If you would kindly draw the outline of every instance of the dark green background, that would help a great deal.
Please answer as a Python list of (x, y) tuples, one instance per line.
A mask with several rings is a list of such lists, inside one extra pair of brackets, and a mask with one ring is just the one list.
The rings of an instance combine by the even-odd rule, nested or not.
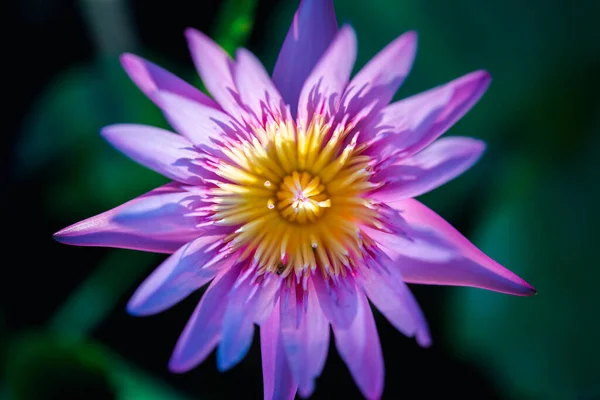
[[(485, 139), (489, 147), (481, 161), (461, 178), (421, 198), (481, 248), (538, 289), (537, 297), (518, 298), (471, 288), (413, 287), (430, 323), (434, 341), (431, 349), (420, 349), (376, 314), (386, 365), (386, 399), (445, 397), (515, 399), (600, 399), (600, 297), (597, 288), (599, 278), (600, 134), (600, 8), (595, 0), (484, 1), (476, 0), (337, 0), (338, 22), (353, 24), (359, 40), (358, 68), (397, 35), (412, 28), (420, 33), (417, 61), (398, 98), (435, 86), (478, 68), (491, 71), (493, 83), (481, 102), (448, 133)], [(198, 85), (182, 32), (189, 25), (209, 33), (229, 51), (242, 44), (251, 48), (271, 69), (296, 6), (296, 1), (265, 1), (17, 0), (7, 3), (3, 25), (10, 27), (3, 52), (5, 109), (2, 214), (4, 260), (0, 291), (0, 399), (178, 399), (261, 398), (262, 384), (258, 341), (241, 364), (225, 374), (217, 373), (214, 356), (187, 375), (171, 375), (166, 368), (171, 349), (199, 297), (198, 293), (169, 311), (149, 318), (128, 317), (123, 306), (137, 285), (165, 256), (122, 250), (69, 247), (53, 242), (51, 234), (64, 226), (113, 207), (164, 182), (161, 177), (137, 165), (109, 147), (97, 133), (102, 126), (119, 121), (166, 126), (162, 116), (119, 69), (118, 54), (125, 51), (139, 53)], [(361, 398), (346, 369), (333, 349), (313, 398)]]

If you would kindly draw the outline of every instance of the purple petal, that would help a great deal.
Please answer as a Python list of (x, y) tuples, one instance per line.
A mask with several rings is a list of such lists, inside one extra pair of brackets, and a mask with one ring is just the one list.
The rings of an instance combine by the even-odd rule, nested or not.
[(195, 196), (188, 191), (180, 189), (180, 185), (172, 183), (153, 190), (122, 205), (98, 215), (79, 222), (61, 230), (54, 235), (55, 239), (62, 243), (81, 246), (95, 246), (123, 248), (164, 253), (172, 253), (182, 246), (200, 235), (201, 231), (196, 228), (198, 221), (194, 218), (185, 215), (190, 211), (187, 206), (188, 201)]
[(260, 328), (261, 353), (263, 374), (264, 392), (264, 400), (293, 400), (297, 389), (297, 385), (294, 381), (290, 368), (285, 356), (282, 337), (280, 333), (280, 314), (278, 305), (277, 303), (270, 316)]
[(192, 58), (198, 72), (205, 86), (213, 97), (225, 111), (235, 118), (239, 119), (241, 110), (237, 98), (237, 90), (233, 78), (234, 62), (223, 49), (206, 35), (192, 28), (188, 28), (185, 32)]
[(376, 132), (387, 139), (387, 145), (391, 146), (402, 156), (410, 156), (425, 148), (451, 127), (457, 121), (472, 108), (486, 91), (492, 78), (487, 71), (476, 71), (443, 85), (392, 104), (385, 108), (380, 115), (375, 127), (371, 128), (370, 132)]
[(211, 144), (211, 138), (218, 138), (226, 132), (232, 129), (232, 122), (230, 116), (216, 109), (198, 103), (187, 98), (173, 93), (165, 92), (157, 92), (155, 96), (158, 105), (164, 112), (166, 117), (171, 125), (175, 130), (188, 138), (196, 146)]
[(478, 160), (485, 149), (484, 142), (470, 138), (458, 137), (449, 137), (438, 140), (424, 150), (409, 158), (402, 160), (401, 164), (387, 167), (381, 172), (375, 175), (373, 179), (379, 181), (386, 182), (382, 188), (373, 193), (370, 197), (386, 204), (421, 195), (434, 189), (457, 177), (468, 169)]
[(321, 373), (326, 360), (329, 343), (329, 324), (322, 311), (315, 292), (314, 286), (310, 284), (307, 297), (304, 299), (304, 292), (300, 286), (294, 285), (282, 289), (282, 296), (280, 300), (281, 312), (281, 333), (287, 358), (294, 380), (298, 383), (301, 396), (306, 398), (310, 396), (314, 389), (314, 381)]
[(374, 318), (365, 294), (360, 293), (358, 297), (357, 315), (351, 326), (344, 330), (332, 323), (336, 346), (341, 357), (345, 362), (362, 394), (368, 399), (380, 399), (383, 390), (384, 378), (384, 366), (382, 353)]
[(455, 247), (446, 241), (445, 238), (441, 238), (432, 230), (426, 227), (414, 226), (405, 223), (402, 226), (402, 232), (387, 232), (364, 226), (360, 228), (364, 233), (373, 240), (389, 255), (393, 257), (401, 255), (426, 261), (441, 262), (456, 259), (458, 255)]
[(250, 347), (254, 331), (254, 322), (261, 323), (269, 316), (276, 302), (275, 296), (279, 289), (280, 281), (278, 276), (270, 276), (259, 283), (253, 282), (251, 278), (247, 278), (243, 281), (238, 283), (228, 295), (227, 306), (223, 322), (222, 338), (217, 350), (217, 362), (219, 370), (224, 371), (232, 367), (243, 359)]
[(335, 115), (341, 103), (341, 97), (346, 87), (355, 61), (357, 48), (355, 31), (349, 26), (344, 26), (337, 34), (335, 38), (307, 78), (302, 88), (298, 104), (298, 114), (305, 122), (309, 122), (310, 116), (316, 113), (323, 114)]
[(131, 79), (140, 89), (145, 94), (152, 100), (155, 101), (154, 94), (157, 91), (169, 91), (209, 107), (216, 108), (221, 108), (215, 102), (199, 90), (176, 76), (156, 65), (142, 58), (132, 54), (126, 53), (121, 56), (121, 64)]
[(194, 150), (192, 145), (186, 138), (162, 129), (148, 126), (131, 124), (123, 124), (104, 127), (101, 133), (113, 146), (138, 163), (167, 177), (177, 181), (193, 185), (202, 184), (201, 178), (189, 170), (190, 162), (198, 157), (198, 153)]
[(273, 81), (286, 102), (294, 112), (297, 108), (301, 90), (307, 78), (336, 35), (338, 28), (335, 12), (332, 0), (303, 0), (298, 8), (277, 59), (273, 74)]
[(312, 279), (316, 291), (320, 306), (327, 319), (333, 324), (335, 322), (338, 327), (343, 328), (350, 326), (356, 315), (357, 311), (357, 290), (354, 281), (351, 277), (345, 277), (338, 280), (338, 282), (326, 281), (321, 274), (315, 274)]
[(203, 236), (183, 246), (176, 252), (164, 261), (138, 288), (127, 305), (128, 312), (135, 315), (151, 315), (162, 311), (174, 305), (213, 279), (219, 270), (223, 268), (229, 268), (234, 262), (237, 256), (220, 252), (221, 248), (218, 244), (222, 242), (223, 236)]
[(238, 49), (236, 56), (236, 63), (234, 71), (234, 79), (239, 92), (241, 102), (250, 108), (251, 112), (257, 117), (258, 121), (262, 122), (266, 110), (271, 114), (280, 114), (283, 107), (283, 102), (282, 98), (265, 69), (258, 59), (250, 52), (244, 49)]
[(405, 281), (413, 283), (461, 286), (471, 286), (516, 295), (532, 295), (536, 293), (535, 289), (522, 279), (487, 256), (477, 248), (442, 218), (434, 212), (419, 202), (413, 199), (407, 199), (396, 203), (393, 206), (402, 212), (408, 222), (414, 225), (426, 226), (434, 230), (455, 246), (462, 255), (459, 259), (443, 262), (427, 262), (400, 256), (394, 258), (395, 263), (399, 268)]
[(416, 336), (418, 343), (422, 346), (427, 347), (432, 343), (427, 323), (418, 304), (395, 266), (389, 264), (391, 260), (387, 259), (382, 262), (385, 267), (376, 270), (376, 266), (361, 269), (357, 279), (358, 284), (361, 285), (368, 297), (384, 316), (389, 320), (391, 324), (408, 337)]
[(411, 31), (402, 35), (388, 45), (381, 51), (356, 74), (349, 84), (344, 97), (344, 109), (351, 115), (357, 114), (363, 107), (374, 106), (374, 111), (386, 106), (391, 100), (402, 83), (409, 73), (416, 55), (417, 41), (417, 34)]
[(179, 372), (184, 372), (191, 369), (203, 361), (216, 346), (220, 338), (223, 318), (227, 304), (224, 299), (233, 286), (238, 276), (240, 269), (235, 266), (221, 272), (209, 286), (188, 322), (177, 343), (169, 364), (170, 371)]

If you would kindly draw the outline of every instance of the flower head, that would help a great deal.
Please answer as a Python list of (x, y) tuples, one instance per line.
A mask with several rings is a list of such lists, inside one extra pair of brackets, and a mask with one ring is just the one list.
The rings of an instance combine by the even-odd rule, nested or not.
[(479, 140), (457, 137), (437, 139), (476, 103), (491, 82), (489, 74), (480, 70), (418, 95), (389, 104), (411, 67), (416, 49), (416, 36), (412, 31), (391, 42), (350, 80), (356, 53), (356, 36), (350, 26), (338, 28), (331, 1), (302, 1), (284, 43), (271, 78), (253, 54), (241, 48), (233, 60), (205, 35), (191, 29), (186, 32), (194, 62), (211, 98), (152, 63), (130, 54), (122, 56), (123, 66), (134, 82), (160, 107), (177, 134), (144, 125), (113, 125), (101, 131), (107, 141), (131, 158), (174, 181), (104, 213), (68, 227), (54, 235), (60, 242), (77, 245), (118, 247), (173, 254), (139, 287), (127, 307), (135, 315), (155, 314), (173, 305), (210, 281), (210, 285), (179, 339), (169, 365), (173, 371), (187, 371), (202, 361), (216, 346), (219, 369), (226, 370), (241, 360), (250, 347), (256, 323), (260, 326), (265, 398), (292, 398), (296, 392), (309, 397), (324, 366), (332, 326), (336, 346), (365, 398), (379, 398), (383, 390), (383, 359), (369, 299), (397, 329), (424, 346), (431, 344), (427, 324), (405, 282), (473, 286), (516, 295), (533, 295), (533, 287), (483, 254), (439, 216), (413, 198), (442, 185), (473, 165), (485, 148)]

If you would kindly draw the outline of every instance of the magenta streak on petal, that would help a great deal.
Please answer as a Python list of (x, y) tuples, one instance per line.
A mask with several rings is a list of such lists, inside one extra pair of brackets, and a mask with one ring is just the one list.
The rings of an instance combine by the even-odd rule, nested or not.
[(277, 302), (268, 319), (260, 326), (260, 335), (262, 366), (263, 373), (264, 395), (264, 400), (293, 400), (298, 386), (295, 382), (285, 355), (283, 344), (282, 336), (280, 332), (280, 318), (279, 305)]
[(196, 146), (206, 145), (211, 144), (211, 138), (218, 138), (224, 134), (232, 130), (234, 125), (230, 116), (219, 110), (200, 104), (185, 97), (169, 92), (162, 91), (155, 93), (155, 97), (159, 106), (164, 112), (166, 117), (173, 128), (186, 137)]
[(242, 111), (239, 105), (238, 99), (238, 92), (233, 79), (234, 62), (220, 46), (204, 34), (192, 28), (187, 28), (185, 34), (193, 61), (204, 84), (210, 93), (223, 109), (233, 117), (241, 121)]
[(242, 360), (250, 348), (254, 331), (254, 322), (261, 323), (267, 318), (274, 306), (281, 281), (277, 275), (268, 274), (262, 276), (267, 278), (259, 283), (253, 281), (253, 277), (248, 277), (242, 282), (238, 282), (223, 301), (227, 301), (227, 309), (224, 316), (223, 323), (222, 338), (217, 349), (217, 365), (220, 371), (224, 371), (232, 367)]
[(258, 59), (250, 52), (244, 49), (238, 49), (236, 56), (236, 64), (234, 70), (234, 80), (238, 88), (241, 102), (249, 108), (259, 123), (264, 123), (265, 116), (271, 114), (278, 116), (283, 113), (284, 106), (282, 98), (265, 69)]
[(110, 125), (102, 129), (101, 133), (114, 147), (138, 163), (171, 179), (184, 183), (195, 185), (202, 184), (202, 179), (189, 169), (190, 161), (198, 157), (198, 153), (194, 150), (191, 142), (183, 137), (162, 129), (148, 126), (131, 124)]
[(355, 31), (349, 26), (343, 26), (310, 74), (302, 87), (298, 104), (298, 117), (306, 124), (315, 113), (334, 116), (341, 104), (342, 95), (346, 87), (355, 61), (357, 48)]
[(345, 328), (351, 325), (357, 313), (357, 291), (355, 283), (352, 277), (348, 276), (340, 279), (338, 283), (335, 283), (330, 280), (326, 281), (322, 274), (315, 274), (312, 279), (318, 298), (320, 306), (327, 319), (341, 328)]
[(379, 260), (383, 267), (375, 265), (361, 268), (356, 281), (362, 287), (369, 298), (377, 308), (390, 322), (397, 329), (409, 337), (416, 336), (418, 343), (422, 346), (427, 347), (432, 343), (427, 323), (419, 306), (409, 289), (403, 281), (399, 270), (385, 256)]
[[(486, 71), (475, 71), (448, 83), (392, 104), (385, 108), (382, 112), (381, 120), (376, 124), (380, 127), (372, 130), (375, 132), (388, 133), (394, 146), (404, 157), (412, 155), (423, 149), (444, 133), (472, 108), (486, 91), (491, 81), (491, 75)], [(425, 125), (416, 129), (413, 115), (424, 121)]]
[(233, 286), (240, 270), (239, 265), (235, 265), (220, 272), (210, 285), (190, 318), (177, 343), (169, 364), (170, 370), (174, 372), (184, 372), (193, 368), (204, 360), (216, 346), (221, 336), (222, 323), (227, 304), (224, 299)]
[(54, 235), (55, 239), (62, 243), (81, 246), (99, 246), (123, 248), (163, 253), (172, 253), (186, 243), (200, 235), (201, 231), (196, 229), (197, 219), (184, 215), (190, 210), (184, 205), (196, 196), (192, 193), (181, 189), (179, 184), (170, 183), (103, 213), (79, 222), (61, 230)]
[(391, 100), (402, 83), (409, 73), (416, 55), (417, 41), (417, 34), (411, 31), (402, 35), (389, 44), (367, 63), (354, 77), (350, 82), (344, 94), (344, 112), (355, 116), (363, 107), (374, 107), (372, 111), (376, 111), (386, 106)]
[(326, 360), (329, 343), (329, 324), (322, 311), (316, 295), (314, 285), (310, 281), (306, 298), (304, 297), (305, 293), (299, 285), (293, 284), (289, 287), (283, 286), (280, 300), (281, 312), (281, 333), (288, 362), (295, 380), (298, 384), (301, 397), (309, 397), (314, 389), (314, 381), (321, 373)]
[(383, 203), (388, 204), (408, 198), (416, 197), (437, 188), (458, 176), (467, 170), (478, 160), (485, 149), (485, 143), (476, 139), (461, 137), (446, 137), (437, 141), (412, 157), (402, 160), (396, 165), (387, 167), (372, 177), (374, 181), (387, 182), (379, 189), (372, 193), (370, 197)]
[(183, 246), (166, 260), (142, 283), (128, 303), (127, 308), (130, 313), (136, 315), (150, 315), (163, 311), (177, 303), (213, 279), (219, 270), (229, 268), (236, 260), (237, 254), (232, 255), (220, 250), (223, 236), (203, 236)]
[(399, 210), (410, 224), (425, 226), (435, 230), (439, 235), (444, 237), (459, 250), (463, 257), (446, 262), (427, 262), (405, 257), (394, 257), (395, 263), (400, 270), (405, 281), (413, 283), (464, 286), (471, 286), (516, 295), (532, 295), (536, 293), (535, 289), (519, 277), (490, 258), (478, 249), (441, 217), (419, 202), (413, 199), (407, 199), (393, 204), (394, 208)]
[(362, 394), (369, 400), (380, 398), (383, 390), (384, 380), (384, 366), (382, 352), (375, 322), (366, 296), (361, 292), (358, 296), (357, 315), (352, 324), (346, 329), (339, 327), (332, 323), (336, 346), (341, 357), (346, 364)]
[(299, 96), (305, 81), (323, 54), (329, 46), (338, 31), (338, 27), (332, 0), (303, 0), (300, 5), (295, 15), (277, 59), (273, 74), (273, 81), (287, 104), (290, 104), (292, 112), (296, 112)]
[(133, 54), (126, 53), (121, 56), (121, 64), (131, 79), (140, 89), (145, 94), (152, 100), (156, 101), (153, 95), (157, 91), (162, 90), (172, 92), (209, 107), (220, 109), (219, 105), (199, 90), (186, 82), (155, 64)]

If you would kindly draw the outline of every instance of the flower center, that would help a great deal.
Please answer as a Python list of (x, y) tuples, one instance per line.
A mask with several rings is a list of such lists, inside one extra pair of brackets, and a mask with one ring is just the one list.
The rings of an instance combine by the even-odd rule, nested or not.
[[(319, 177), (314, 177), (307, 172), (300, 173), (295, 171), (290, 175), (284, 177), (280, 186), (280, 190), (276, 194), (278, 200), (277, 207), (282, 217), (291, 222), (295, 222), (302, 224), (314, 221), (324, 213), (327, 208), (331, 207), (331, 200), (327, 194), (325, 185), (322, 184)], [(268, 203), (274, 205), (275, 203)]]
[(378, 186), (369, 181), (371, 174), (369, 157), (361, 154), (362, 150), (356, 143), (356, 136), (348, 138), (351, 127), (344, 124), (333, 126), (316, 117), (308, 126), (300, 126), (288, 119), (267, 123), (264, 128), (257, 127), (252, 135), (233, 135), (225, 139), (214, 154), (207, 150), (204, 166), (217, 176), (206, 181), (213, 186), (208, 192), (206, 214), (213, 224), (231, 227), (233, 232), (226, 237), (231, 251), (238, 252), (240, 260), (248, 258), (259, 273), (275, 273), (285, 276), (294, 275), (297, 280), (304, 279), (316, 271), (333, 277), (350, 272), (365, 253), (366, 238), (361, 233), (361, 226), (378, 224), (379, 214), (364, 194)]

